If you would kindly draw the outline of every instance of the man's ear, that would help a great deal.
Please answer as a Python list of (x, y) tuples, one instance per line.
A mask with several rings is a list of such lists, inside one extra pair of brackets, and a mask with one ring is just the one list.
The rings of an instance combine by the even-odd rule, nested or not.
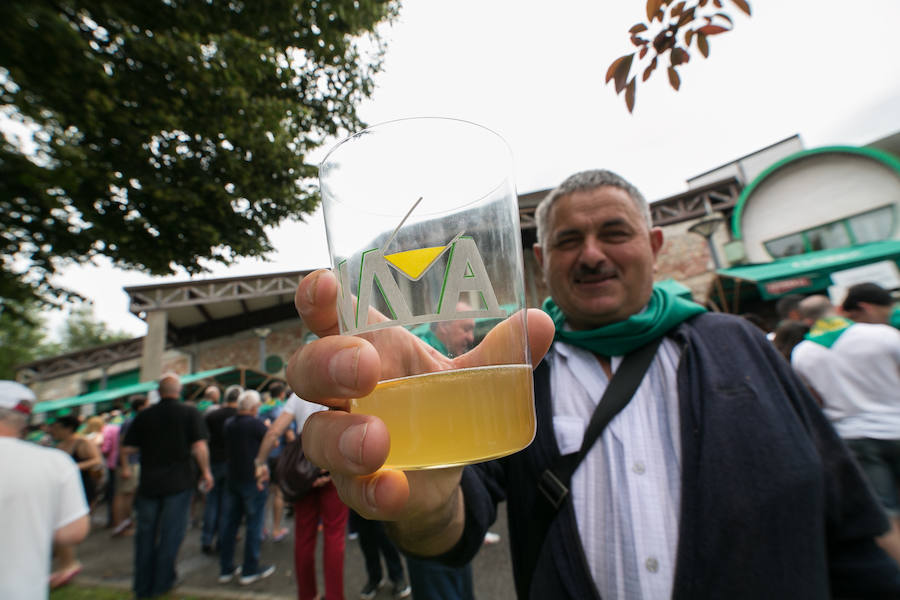
[(532, 248), (536, 260), (539, 266), (543, 269), (543, 250), (539, 243), (535, 243)]
[(655, 259), (657, 257), (660, 250), (663, 244), (664, 240), (663, 232), (660, 227), (652, 227), (649, 232), (649, 237), (652, 251)]

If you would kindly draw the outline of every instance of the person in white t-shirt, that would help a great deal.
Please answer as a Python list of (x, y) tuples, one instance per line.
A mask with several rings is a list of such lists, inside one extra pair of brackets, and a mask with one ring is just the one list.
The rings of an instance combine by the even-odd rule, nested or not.
[(791, 355), (791, 363), (799, 375), (820, 398), (824, 412), (855, 457), (890, 518), (891, 530), (876, 540), (899, 564), (900, 555), (900, 409), (900, 331), (883, 324), (854, 323), (840, 317), (827, 297), (818, 295), (805, 298), (800, 305), (801, 315), (811, 326), (808, 338), (796, 346)]
[[(318, 597), (315, 569), (315, 548), (319, 521), (323, 525), (324, 554), (325, 598), (343, 598), (343, 571), (347, 520), (349, 513), (347, 506), (341, 501), (330, 476), (326, 475), (318, 478), (310, 492), (294, 504), (295, 537), (294, 550), (295, 571), (297, 579), (299, 600), (312, 600)], [(324, 406), (306, 401), (292, 393), (284, 405), (281, 413), (271, 425), (260, 446), (255, 462), (258, 486), (264, 486), (269, 477), (267, 458), (278, 439), (283, 435), (292, 421), (296, 421), (296, 430), (301, 433), (307, 419), (316, 412), (328, 409)]]
[(62, 451), (33, 444), (20, 439), (26, 425), (35, 396), (27, 387), (12, 381), (0, 381), (0, 499), (0, 577), (0, 598), (12, 600), (27, 600), (47, 598), (49, 594), (48, 581), (51, 565), (52, 544), (78, 544), (87, 536), (89, 529), (88, 507), (83, 490), (79, 471), (71, 457)]

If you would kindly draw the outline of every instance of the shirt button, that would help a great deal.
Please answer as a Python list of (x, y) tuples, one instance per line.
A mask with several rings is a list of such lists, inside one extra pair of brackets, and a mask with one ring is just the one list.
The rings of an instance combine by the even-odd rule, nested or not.
[(653, 557), (651, 557), (646, 560), (645, 565), (648, 571), (652, 573), (656, 573), (659, 569), (659, 565), (657, 559)]
[(643, 462), (639, 461), (638, 461), (633, 464), (633, 471), (637, 474), (644, 474), (646, 470), (646, 468)]

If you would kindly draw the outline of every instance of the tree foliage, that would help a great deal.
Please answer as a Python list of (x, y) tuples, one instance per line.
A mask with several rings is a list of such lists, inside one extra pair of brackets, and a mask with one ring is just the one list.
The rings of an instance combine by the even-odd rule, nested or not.
[(5, 301), (0, 304), (0, 379), (7, 379), (11, 380), (15, 378), (15, 366), (44, 356), (56, 349), (47, 347), (43, 327), (43, 323), (37, 303), (33, 301), (21, 303), (12, 301)]
[[(692, 43), (704, 59), (710, 54), (709, 37), (730, 31), (733, 26), (733, 19), (724, 11), (723, 0), (696, 0), (692, 2), (671, 0), (646, 0), (647, 22), (638, 22), (629, 31), (631, 42), (636, 48), (634, 52), (621, 56), (611, 63), (606, 73), (606, 83), (613, 81), (617, 95), (625, 90), (625, 101), (629, 112), (633, 112), (639, 75), (642, 82), (646, 82), (660, 63), (668, 56), (667, 76), (670, 84), (677, 92), (682, 82), (677, 67), (689, 62), (691, 56), (689, 52)], [(728, 0), (747, 16), (751, 16), (751, 8), (747, 0)], [(645, 60), (643, 70), (636, 65)], [(636, 67), (633, 76), (631, 67)]]
[(77, 306), (71, 310), (62, 327), (58, 351), (64, 353), (90, 348), (118, 341), (130, 339), (135, 337), (127, 332), (111, 330), (107, 324), (97, 319), (92, 304), (85, 303)]
[(192, 273), (203, 271), (206, 260), (228, 264), (239, 256), (261, 256), (272, 249), (264, 228), (312, 211), (317, 201), (313, 180), (317, 170), (307, 157), (328, 138), (360, 127), (356, 105), (373, 91), (372, 75), (380, 69), (383, 50), (375, 25), (392, 18), (398, 7), (393, 0), (203, 0), (62, 0), (52, 3), (4, 0), (0, 5), (0, 114), (33, 131), (33, 146), (24, 146), (5, 136), (0, 142), (0, 298), (58, 298), (63, 291), (52, 285), (52, 275), (61, 265), (105, 255), (118, 265), (165, 275), (180, 266)]
[(47, 336), (46, 319), (42, 316), (40, 303), (33, 298), (24, 302), (4, 301), (0, 306), (0, 367), (0, 379), (15, 379), (15, 366), (39, 359), (98, 346), (113, 342), (130, 339), (132, 335), (126, 332), (111, 330), (108, 325), (97, 318), (92, 305), (88, 303), (78, 304), (71, 310), (62, 326), (58, 341), (52, 341)]

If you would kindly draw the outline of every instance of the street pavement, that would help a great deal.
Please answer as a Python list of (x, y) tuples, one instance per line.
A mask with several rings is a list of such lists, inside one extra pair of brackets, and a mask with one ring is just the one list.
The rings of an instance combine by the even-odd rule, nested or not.
[[(271, 600), (296, 598), (296, 586), (293, 569), (293, 521), (289, 517), (284, 523), (292, 533), (280, 542), (264, 541), (261, 547), (261, 564), (275, 564), (277, 570), (271, 577), (248, 586), (240, 586), (235, 582), (220, 585), (217, 581), (219, 570), (217, 556), (207, 556), (200, 552), (200, 528), (190, 528), (182, 545), (177, 563), (178, 585), (172, 597), (191, 596), (205, 598)], [(102, 528), (106, 518), (104, 505), (95, 510), (92, 530), (87, 540), (78, 547), (78, 557), (84, 567), (82, 573), (75, 579), (77, 585), (98, 585), (127, 590), (131, 587), (133, 567), (133, 537), (111, 537), (110, 530)], [(497, 522), (491, 530), (501, 535), (501, 542), (494, 544), (484, 545), (472, 563), (476, 600), (515, 600), (515, 595), (509, 551), (505, 504), (501, 504)], [(362, 553), (357, 541), (348, 539), (345, 554), (344, 590), (347, 600), (357, 599), (367, 579)], [(324, 596), (324, 581), (322, 573), (322, 538), (320, 533), (317, 554), (317, 578), (320, 595)], [(379, 592), (377, 600), (392, 599), (389, 586)], [(237, 544), (235, 564), (240, 564), (243, 547), (242, 541)]]

